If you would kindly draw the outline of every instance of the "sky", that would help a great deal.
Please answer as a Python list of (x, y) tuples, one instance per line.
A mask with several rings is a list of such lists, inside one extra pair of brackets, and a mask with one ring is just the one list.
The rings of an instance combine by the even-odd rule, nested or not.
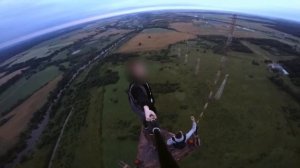
[(18, 42), (26, 40), (46, 33), (89, 21), (125, 14), (146, 11), (170, 9), (194, 9), (220, 11), (240, 12), (254, 15), (286, 19), (291, 20), (300, 21), (300, 0), (0, 0), (0, 49)]

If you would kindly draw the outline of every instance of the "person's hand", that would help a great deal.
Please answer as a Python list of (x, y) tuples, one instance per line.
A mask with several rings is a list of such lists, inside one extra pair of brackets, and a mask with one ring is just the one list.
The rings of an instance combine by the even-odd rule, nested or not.
[(195, 118), (196, 117), (192, 116), (190, 117), (193, 122), (195, 122)]
[(148, 106), (144, 106), (144, 109), (146, 121), (153, 121), (157, 119), (157, 117), (155, 113), (151, 110), (150, 110)]

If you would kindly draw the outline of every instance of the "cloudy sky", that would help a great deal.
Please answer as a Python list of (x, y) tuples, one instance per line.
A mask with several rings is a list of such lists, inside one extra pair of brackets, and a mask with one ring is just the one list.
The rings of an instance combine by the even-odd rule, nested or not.
[(0, 0), (0, 48), (16, 42), (55, 30), (83, 22), (116, 15), (134, 12), (138, 12), (147, 10), (166, 9), (202, 9), (224, 11), (232, 11), (272, 17), (300, 21), (300, 0), (216, 0)]

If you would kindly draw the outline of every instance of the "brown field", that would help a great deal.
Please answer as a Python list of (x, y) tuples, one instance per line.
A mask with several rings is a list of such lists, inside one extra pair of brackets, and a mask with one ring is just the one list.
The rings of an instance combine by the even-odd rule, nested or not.
[(9, 74), (2, 77), (1, 78), (1, 73), (0, 75), (1, 79), (0, 77), (0, 86), (5, 83), (12, 78), (17, 75), (21, 74), (23, 70), (25, 70), (29, 67), (25, 67), (25, 68), (20, 69), (13, 72)]
[[(168, 47), (168, 45), (184, 40), (196, 38), (196, 36), (192, 34), (185, 33), (173, 31), (169, 31), (157, 32), (153, 31), (155, 32), (142, 32), (140, 33), (130, 40), (119, 49), (118, 52), (137, 52), (144, 51), (159, 50)], [(148, 37), (151, 36), (151, 38)], [(141, 45), (138, 44), (141, 43)]]
[(61, 80), (62, 76), (58, 76), (36, 92), (21, 104), (15, 108), (9, 113), (5, 116), (2, 118), (13, 116), (8, 122), (1, 126), (0, 127), (0, 155), (4, 154), (6, 151), (18, 142), (18, 138), (21, 132), (24, 131), (34, 113), (46, 103), (49, 92), (53, 90), (56, 86), (59, 81)]
[(170, 23), (170, 28), (172, 28), (178, 30), (178, 31), (192, 34), (197, 35), (224, 35), (228, 32), (225, 27), (218, 26), (202, 23), (197, 24), (199, 25), (192, 23), (180, 22)]

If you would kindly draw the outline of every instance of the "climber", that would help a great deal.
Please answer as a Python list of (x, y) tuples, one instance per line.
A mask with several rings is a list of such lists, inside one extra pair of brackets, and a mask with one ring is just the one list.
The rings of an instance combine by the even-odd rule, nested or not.
[(154, 98), (152, 94), (151, 89), (149, 85), (146, 80), (146, 74), (147, 74), (145, 66), (143, 62), (136, 60), (129, 62), (128, 68), (129, 72), (129, 77), (131, 81), (130, 86), (129, 84), (128, 94), (130, 105), (132, 109), (139, 117), (142, 122), (145, 129), (149, 129), (151, 132), (153, 127), (157, 127), (157, 111), (156, 111)]
[(167, 145), (170, 146), (172, 145), (174, 148), (179, 149), (183, 149), (186, 145), (187, 141), (192, 137), (192, 135), (196, 133), (197, 129), (197, 124), (195, 120), (194, 116), (191, 116), (192, 123), (192, 127), (188, 133), (184, 134), (182, 133), (184, 132), (180, 131), (176, 134), (167, 140)]

